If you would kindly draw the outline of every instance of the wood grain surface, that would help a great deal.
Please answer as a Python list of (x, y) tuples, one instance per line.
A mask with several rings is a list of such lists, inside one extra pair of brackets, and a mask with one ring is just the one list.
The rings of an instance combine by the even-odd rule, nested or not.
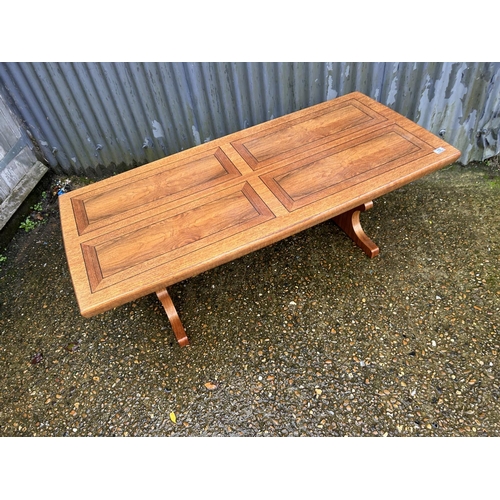
[(395, 112), (362, 94), (356, 92), (293, 113), (207, 143), (60, 196), (61, 223), (66, 254), (78, 303), (82, 314), (88, 317), (148, 294), (163, 290), (168, 286), (273, 243), (328, 219), (351, 211), (350, 219), (359, 226), (359, 208), (379, 197), (410, 182), (452, 163), (460, 157), (460, 152), (436, 136)]

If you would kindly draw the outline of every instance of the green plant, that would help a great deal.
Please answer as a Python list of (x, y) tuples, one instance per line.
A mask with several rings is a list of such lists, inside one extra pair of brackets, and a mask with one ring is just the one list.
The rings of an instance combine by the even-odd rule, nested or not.
[(2, 254), (0, 254), (0, 263), (5, 262), (7, 259), (7, 257)]
[[(23, 228), (25, 232), (28, 232), (36, 227), (41, 224), (45, 222), (42, 213), (43, 209), (43, 205), (41, 201), (31, 206), (32, 214), (25, 219), (19, 226), (22, 230)], [(43, 194), (47, 194), (45, 192), (41, 194), (43, 199), (44, 198)]]
[(498, 171), (496, 172), (500, 172), (500, 154), (496, 156), (492, 157), (484, 161), (484, 163), (488, 168)]
[(493, 179), (488, 181), (488, 182), (492, 188), (500, 188), (500, 177), (498, 177)]
[(20, 228), (25, 230), (25, 232), (28, 232), (33, 229), (37, 226), (37, 223), (32, 220), (28, 217), (27, 219), (20, 224)]

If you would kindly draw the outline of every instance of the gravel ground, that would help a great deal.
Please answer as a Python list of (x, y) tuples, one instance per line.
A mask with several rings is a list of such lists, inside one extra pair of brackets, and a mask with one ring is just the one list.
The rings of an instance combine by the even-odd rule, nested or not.
[[(57, 203), (50, 190), (30, 219), (40, 224), (28, 231), (19, 230), (2, 255), (7, 259), (0, 263), (0, 436), (500, 436), (500, 212), (500, 170), (494, 164), (456, 165), (440, 171), (376, 200), (372, 210), (361, 215), (364, 229), (381, 248), (380, 256), (369, 260), (332, 222), (326, 222), (286, 240), (171, 287), (171, 293), (192, 344), (180, 349), (157, 297), (151, 295), (88, 320), (79, 315), (63, 248)], [(73, 187), (83, 180), (71, 178)], [(64, 179), (53, 177), (51, 186)]]

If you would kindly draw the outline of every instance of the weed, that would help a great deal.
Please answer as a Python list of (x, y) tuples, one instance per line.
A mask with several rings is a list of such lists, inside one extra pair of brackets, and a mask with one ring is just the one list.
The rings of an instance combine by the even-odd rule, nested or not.
[(47, 193), (44, 191), (42, 194), (42, 200), (36, 203), (30, 207), (32, 211), (31, 215), (26, 218), (20, 225), (20, 229), (24, 229), (25, 232), (29, 232), (35, 228), (39, 225), (45, 222), (42, 212), (44, 211), (44, 202), (47, 197)]
[(488, 182), (492, 188), (500, 188), (500, 177), (499, 177), (492, 180), (488, 180)]
[(484, 161), (484, 163), (487, 167), (493, 171), (493, 173), (497, 175), (500, 171), (500, 155), (499, 155), (492, 157)]
[(498, 168), (500, 168), (500, 156), (496, 156), (485, 160), (485, 164), (489, 167)]
[(7, 257), (2, 254), (0, 254), (0, 263), (5, 262), (7, 259)]
[(28, 217), (25, 221), (21, 222), (21, 223), (19, 227), (22, 229), (24, 229), (25, 232), (28, 232), (33, 229), (37, 226), (37, 223)]

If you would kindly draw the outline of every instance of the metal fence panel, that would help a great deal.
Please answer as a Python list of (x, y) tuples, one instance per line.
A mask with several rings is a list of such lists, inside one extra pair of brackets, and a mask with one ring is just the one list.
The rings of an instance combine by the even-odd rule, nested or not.
[(485, 159), (500, 153), (498, 134), (500, 126), (500, 63), (346, 62), (253, 62), (249, 63), (195, 62), (48, 63), (11, 62), (0, 64), (0, 90), (22, 121), (34, 143), (40, 159), (59, 173), (104, 177), (162, 157), (250, 126), (356, 90), (360, 91), (387, 105), (445, 139), (462, 151), (461, 163)]

